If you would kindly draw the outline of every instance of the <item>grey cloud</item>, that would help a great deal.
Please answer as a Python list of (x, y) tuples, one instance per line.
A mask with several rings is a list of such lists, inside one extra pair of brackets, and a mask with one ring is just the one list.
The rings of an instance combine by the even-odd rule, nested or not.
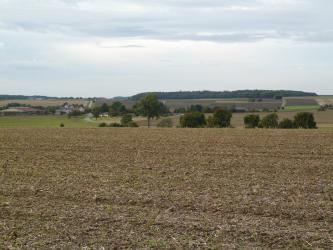
[[(55, 95), (54, 91), (58, 90), (59, 95), (103, 95), (109, 90), (108, 96), (133, 94), (137, 91), (199, 89), (206, 83), (205, 87), (212, 89), (253, 88), (269, 88), (267, 84), (273, 88), (287, 88), (292, 84), (296, 88), (312, 90), (314, 81), (322, 92), (333, 91), (331, 84), (333, 77), (329, 70), (333, 64), (333, 0), (46, 0), (0, 0), (0, 92), (43, 94)], [(201, 41), (209, 41), (217, 43), (204, 50)], [(291, 68), (287, 65), (303, 65), (304, 71), (295, 71), (295, 67)], [(159, 41), (183, 41), (193, 41), (193, 43), (162, 43)], [(272, 39), (277, 41), (255, 44), (259, 41)], [(243, 43), (230, 47), (231, 43)], [(89, 51), (90, 45), (93, 51)]]
[[(274, 39), (286, 39), (295, 40), (331, 42), (331, 34), (327, 30), (333, 30), (333, 19), (332, 14), (333, 2), (324, 0), (313, 1), (309, 0), (280, 1), (258, 0), (249, 1), (233, 0), (218, 1), (214, 0), (200, 0), (196, 1), (188, 0), (133, 0), (113, 1), (99, 0), (95, 1), (65, 0), (52, 0), (49, 4), (34, 0), (29, 0), (18, 8), (18, 0), (6, 1), (0, 1), (5, 12), (0, 19), (1, 24), (0, 29), (18, 30), (46, 33), (58, 33), (71, 36), (93, 37), (135, 37), (166, 40), (174, 39), (185, 40), (203, 40), (219, 42), (251, 42), (269, 38)], [(83, 3), (101, 6), (98, 10), (92, 8), (82, 10), (78, 7)], [(124, 4), (125, 10), (112, 7), (116, 3), (120, 5)], [(196, 34), (205, 32), (209, 32), (217, 35), (204, 36)], [(21, 17), (16, 9), (20, 9), (26, 14)], [(126, 5), (130, 6), (127, 12)], [(133, 10), (129, 9), (133, 5)], [(105, 6), (105, 10), (101, 7)]]
[(101, 45), (98, 47), (103, 48), (112, 48), (110, 49), (119, 48), (145, 48), (145, 46), (139, 45), (132, 45), (116, 46), (105, 46)]

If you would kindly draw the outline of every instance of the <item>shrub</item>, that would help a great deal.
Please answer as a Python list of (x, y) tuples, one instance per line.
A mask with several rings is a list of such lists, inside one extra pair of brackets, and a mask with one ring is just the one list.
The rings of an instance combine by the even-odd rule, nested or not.
[(203, 107), (203, 106), (198, 104), (196, 105), (191, 105), (189, 109), (190, 112), (202, 112), (204, 108)]
[(209, 116), (206, 121), (207, 125), (209, 128), (213, 128), (217, 126), (214, 125), (218, 122), (216, 122), (213, 116)]
[(263, 118), (259, 124), (259, 127), (262, 128), (277, 128), (279, 124), (278, 121), (278, 115), (276, 113), (272, 113), (272, 114), (267, 115)]
[(126, 126), (131, 122), (133, 121), (132, 116), (127, 114), (125, 115), (123, 115), (121, 119), (121, 124), (122, 126)]
[(295, 128), (313, 129), (317, 128), (317, 124), (316, 124), (313, 113), (307, 112), (303, 112), (296, 114), (296, 116), (294, 118), (294, 124)]
[(137, 123), (133, 121), (129, 122), (128, 122), (126, 126), (129, 127), (133, 127), (131, 128), (138, 127), (139, 127)]
[(117, 123), (113, 123), (109, 124), (109, 127), (123, 127), (121, 124)]
[(104, 121), (103, 123), (101, 123), (100, 122), (99, 127), (107, 127), (107, 125)]
[(209, 117), (207, 121), (208, 126), (210, 127), (214, 127), (223, 128), (230, 127), (230, 124), (232, 116), (232, 112), (228, 110), (220, 109), (214, 112), (213, 116)]
[(168, 118), (161, 120), (157, 125), (157, 127), (165, 128), (169, 128), (173, 127), (173, 123), (172, 119)]
[(290, 129), (294, 128), (294, 124), (292, 120), (287, 118), (283, 119), (279, 124), (279, 128), (284, 129)]
[(181, 127), (195, 128), (204, 127), (206, 124), (206, 120), (204, 114), (199, 112), (196, 112), (192, 113), (188, 113), (182, 116), (181, 115), (180, 122)]
[(61, 122), (60, 127), (65, 127), (64, 123), (62, 123)]
[(244, 117), (244, 123), (246, 128), (254, 128), (258, 127), (260, 122), (260, 118), (259, 115), (251, 114)]

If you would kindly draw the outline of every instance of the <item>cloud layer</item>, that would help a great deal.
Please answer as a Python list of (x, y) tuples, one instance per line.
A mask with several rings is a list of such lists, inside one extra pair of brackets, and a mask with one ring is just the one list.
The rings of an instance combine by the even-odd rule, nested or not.
[[(217, 90), (249, 88), (287, 88), (311, 90), (333, 94), (333, 77), (329, 70), (332, 66), (333, 30), (333, 2), (329, 0), (195, 0), (50, 0), (46, 1), (34, 0), (0, 0), (0, 92), (5, 93), (76, 95), (90, 96), (97, 95), (111, 96), (132, 94), (138, 91), (157, 90), (202, 89), (212, 88)], [(251, 79), (245, 75), (251, 75)]]

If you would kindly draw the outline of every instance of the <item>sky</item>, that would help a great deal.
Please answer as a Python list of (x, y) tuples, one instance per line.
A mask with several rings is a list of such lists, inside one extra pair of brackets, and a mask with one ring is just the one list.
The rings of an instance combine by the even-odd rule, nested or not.
[(97, 96), (102, 97), (127, 96), (142, 92), (158, 91), (201, 90), (280, 89), (312, 91), (322, 94), (333, 94), (333, 0), (327, 0), (0, 0), (0, 94), (11, 94), (88, 97)]

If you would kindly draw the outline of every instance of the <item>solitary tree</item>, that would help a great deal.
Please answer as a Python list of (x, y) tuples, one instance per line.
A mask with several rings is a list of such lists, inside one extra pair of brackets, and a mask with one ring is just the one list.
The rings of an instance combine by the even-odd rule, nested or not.
[(148, 127), (150, 127), (150, 120), (154, 118), (158, 118), (161, 115), (167, 113), (167, 109), (165, 105), (161, 102), (160, 103), (156, 95), (152, 94), (148, 94), (135, 104), (133, 108), (134, 112), (138, 115), (142, 115), (146, 117), (147, 117)]

